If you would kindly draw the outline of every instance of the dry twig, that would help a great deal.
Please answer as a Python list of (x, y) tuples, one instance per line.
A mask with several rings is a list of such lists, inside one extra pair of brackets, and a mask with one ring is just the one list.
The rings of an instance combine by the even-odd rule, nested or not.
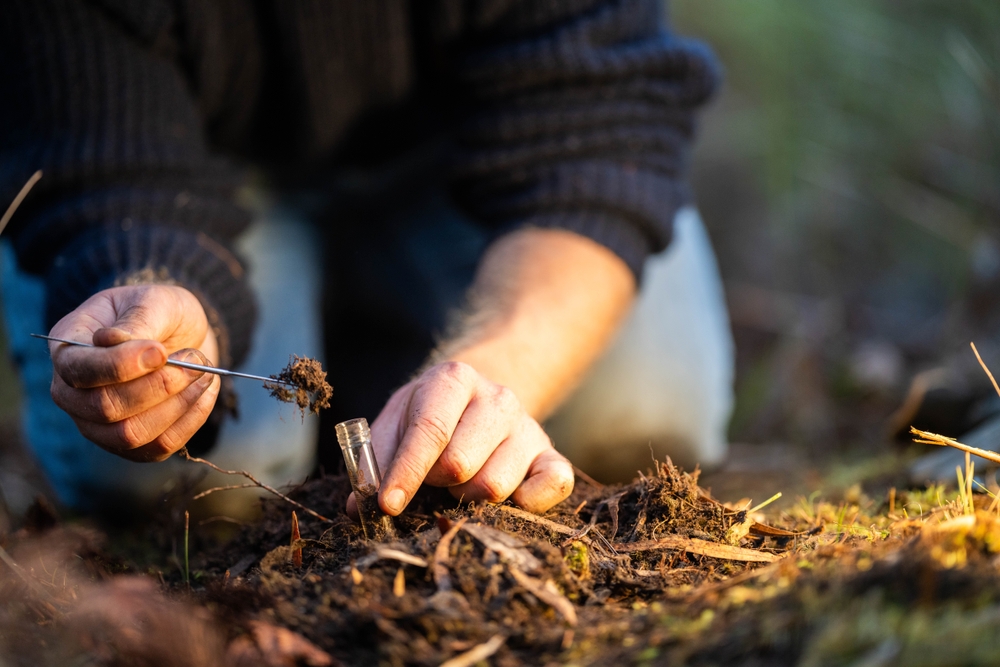
[(185, 447), (178, 452), (182, 457), (189, 461), (205, 465), (214, 470), (223, 474), (232, 475), (240, 475), (250, 480), (252, 485), (269, 492), (310, 515), (326, 523), (334, 523), (330, 519), (308, 508), (278, 491), (272, 487), (261, 482), (255, 477), (247, 471), (225, 470), (211, 462), (201, 458), (191, 456)]
[(259, 485), (254, 483), (245, 483), (241, 484), (229, 485), (214, 487), (206, 490), (196, 495), (192, 498), (192, 501), (198, 500), (219, 491), (233, 490), (247, 488), (258, 488)]
[(951, 438), (942, 435), (924, 431), (911, 427), (910, 433), (919, 437), (914, 438), (914, 442), (941, 446), (949, 446), (980, 457), (993, 462), (1000, 464), (1000, 454), (990, 451), (966, 445)]
[(515, 567), (511, 566), (508, 570), (516, 582), (533, 595), (553, 608), (565, 619), (570, 626), (576, 626), (578, 621), (573, 605), (555, 586), (550, 580), (544, 583), (522, 572)]
[(28, 180), (15, 197), (0, 220), (0, 234), (3, 231), (24, 199), (32, 188), (42, 176), (42, 171), (38, 170)]
[(495, 505), (494, 507), (525, 521), (535, 523), (555, 532), (568, 535), (573, 535), (579, 531), (568, 526), (536, 515), (516, 507), (504, 505)]
[[(386, 547), (379, 547), (373, 552), (357, 560), (352, 567), (362, 569), (367, 568), (379, 560), (395, 560), (399, 562), (420, 567), (427, 568), (430, 564), (424, 559), (402, 551)], [(345, 568), (347, 570), (352, 568)]]
[(439, 667), (471, 667), (487, 659), (497, 652), (505, 642), (507, 638), (499, 634), (493, 636), (487, 641), (442, 663)]
[(463, 518), (451, 525), (449, 529), (442, 535), (435, 549), (433, 561), (433, 576), (439, 592), (452, 590), (452, 586), (448, 566), (450, 545), (455, 536), (467, 520), (467, 516)]
[(768, 552), (711, 542), (694, 538), (673, 535), (654, 540), (649, 540), (627, 543), (615, 543), (613, 546), (618, 553), (627, 553), (660, 549), (669, 549), (682, 550), (688, 553), (728, 560), (747, 562), (773, 562), (779, 560), (783, 557)]

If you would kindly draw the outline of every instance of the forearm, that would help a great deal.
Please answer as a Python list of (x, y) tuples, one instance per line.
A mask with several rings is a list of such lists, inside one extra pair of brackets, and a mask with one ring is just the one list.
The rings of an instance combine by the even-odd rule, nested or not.
[(471, 293), (469, 306), (452, 334), (440, 345), (434, 356), (434, 361), (453, 360), (468, 363), (487, 378), (512, 389), (530, 415), (540, 420), (549, 415), (576, 385), (587, 370), (609, 344), (629, 310), (636, 290), (634, 275), (621, 259), (600, 244), (572, 232), (550, 229), (526, 229), (503, 236), (489, 248), (480, 265)]

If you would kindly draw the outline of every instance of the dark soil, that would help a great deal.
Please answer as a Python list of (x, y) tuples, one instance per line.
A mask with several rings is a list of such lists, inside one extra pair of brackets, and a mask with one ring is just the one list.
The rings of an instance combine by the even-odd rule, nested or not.
[[(327, 375), (319, 361), (311, 358), (292, 355), (289, 364), (277, 375), (272, 375), (271, 378), (280, 382), (265, 382), (264, 387), (270, 391), (270, 395), (283, 402), (295, 403), (303, 416), (308, 411), (318, 415), (321, 409), (329, 408), (334, 389), (326, 380)], [(295, 384), (294, 391), (281, 381)]]
[[(391, 543), (372, 541), (342, 512), (351, 485), (341, 476), (317, 479), (291, 491), (289, 497), (333, 519), (331, 524), (302, 519), (300, 539), (292, 543), (291, 508), (279, 499), (264, 502), (263, 516), (224, 545), (209, 549), (196, 539), (190, 591), (177, 570), (151, 568), (109, 557), (98, 535), (64, 527), (8, 539), (7, 546), (22, 572), (0, 564), (0, 660), (6, 665), (55, 664), (74, 652), (88, 656), (87, 664), (356, 665), (436, 665), (476, 648), (492, 650), (490, 665), (801, 664), (991, 664), (1000, 645), (993, 628), (1000, 619), (1000, 581), (996, 573), (1000, 523), (992, 514), (961, 515), (946, 497), (932, 511), (926, 494), (892, 496), (896, 518), (869, 514), (882, 505), (863, 498), (833, 506), (804, 502), (798, 510), (775, 517), (781, 528), (756, 523), (746, 512), (719, 504), (690, 476), (667, 463), (626, 486), (606, 487), (580, 480), (572, 497), (541, 518), (507, 506), (460, 505), (444, 490), (424, 489), (396, 522), (396, 537)], [(904, 517), (920, 505), (923, 519)], [(948, 642), (945, 632), (962, 637), (962, 643)], [(295, 566), (294, 551), (301, 549), (302, 565)]]

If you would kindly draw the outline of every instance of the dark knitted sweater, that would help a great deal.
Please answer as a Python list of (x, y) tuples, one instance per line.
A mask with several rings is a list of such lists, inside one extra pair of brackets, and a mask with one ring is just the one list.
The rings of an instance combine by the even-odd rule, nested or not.
[(621, 256), (638, 275), (646, 257), (668, 245), (674, 213), (690, 197), (683, 178), (695, 111), (712, 93), (718, 78), (715, 61), (706, 47), (668, 33), (658, 0), (7, 0), (0, 17), (0, 201), (9, 201), (36, 168), (45, 172), (8, 231), (22, 269), (46, 278), (50, 323), (70, 311), (90, 295), (142, 271), (183, 284), (199, 296), (222, 335), (225, 363), (239, 363), (248, 349), (255, 310), (240, 261), (229, 247), (250, 219), (233, 201), (245, 164), (280, 165), (299, 174), (333, 164), (378, 159), (426, 132), (448, 136), (451, 189), (457, 202), (485, 225), (500, 230), (522, 225), (565, 228), (597, 240)]

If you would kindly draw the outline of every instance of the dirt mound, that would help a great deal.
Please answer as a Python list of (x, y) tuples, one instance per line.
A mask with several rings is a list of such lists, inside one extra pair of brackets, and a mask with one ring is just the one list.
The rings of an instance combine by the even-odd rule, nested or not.
[(395, 542), (373, 543), (342, 512), (350, 486), (342, 476), (315, 480), (288, 493), (292, 499), (334, 520), (303, 519), (294, 542), (289, 504), (267, 500), (263, 516), (222, 547), (195, 552), (190, 591), (179, 574), (109, 557), (95, 534), (67, 527), (8, 540), (10, 564), (0, 566), (0, 659), (11, 665), (58, 664), (74, 651), (88, 656), (93, 664), (354, 665), (473, 665), (487, 658), (492, 665), (727, 664), (990, 664), (1000, 643), (992, 629), (1000, 617), (1000, 584), (995, 565), (1000, 548), (1000, 519), (938, 490), (893, 494), (887, 504), (858, 495), (837, 505), (807, 501), (772, 517), (780, 528), (716, 501), (689, 475), (666, 463), (626, 486), (606, 487), (580, 480), (572, 497), (542, 518), (509, 506), (460, 505), (444, 490), (424, 489), (398, 522)]

